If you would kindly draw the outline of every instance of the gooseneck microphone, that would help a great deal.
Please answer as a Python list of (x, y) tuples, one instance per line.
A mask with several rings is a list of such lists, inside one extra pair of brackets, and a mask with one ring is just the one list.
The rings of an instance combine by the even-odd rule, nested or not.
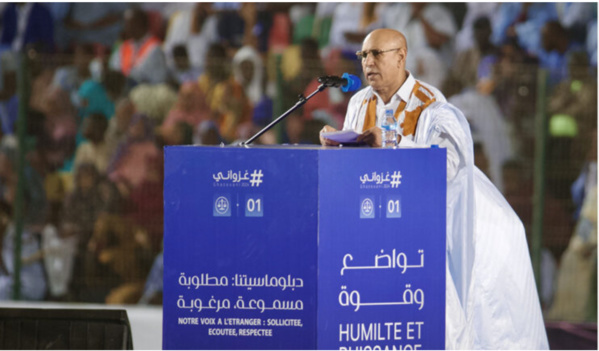
[(246, 141), (239, 144), (242, 146), (247, 146), (271, 128), (304, 104), (311, 98), (318, 93), (320, 93), (328, 87), (340, 87), (343, 92), (355, 91), (359, 89), (361, 85), (361, 81), (359, 77), (347, 73), (343, 73), (342, 77), (334, 76), (325, 76), (317, 78), (320, 85), (313, 93), (306, 97), (304, 97), (301, 93), (298, 98), (298, 102), (292, 107), (257, 133)]
[(347, 92), (354, 91), (359, 89), (361, 85), (361, 81), (359, 77), (348, 73), (343, 73), (342, 77), (334, 76), (322, 76), (318, 78), (318, 82), (322, 84), (327, 87), (340, 87), (343, 92)]

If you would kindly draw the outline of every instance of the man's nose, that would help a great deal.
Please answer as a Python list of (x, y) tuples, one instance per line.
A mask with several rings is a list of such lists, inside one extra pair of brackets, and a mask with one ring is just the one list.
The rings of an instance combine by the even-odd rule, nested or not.
[(369, 53), (366, 58), (362, 60), (363, 65), (366, 67), (374, 65), (374, 55), (371, 53)]

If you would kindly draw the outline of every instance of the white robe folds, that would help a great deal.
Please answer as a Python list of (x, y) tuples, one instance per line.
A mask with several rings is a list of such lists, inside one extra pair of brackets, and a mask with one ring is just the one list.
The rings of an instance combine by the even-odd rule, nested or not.
[(459, 163), (454, 177), (447, 181), (447, 252), (446, 323), (446, 349), (548, 349), (548, 342), (532, 269), (524, 228), (521, 221), (499, 191), (473, 163), (473, 145), (468, 124), (462, 113), (450, 103), (434, 102), (420, 116), (413, 141), (417, 145), (438, 144), (438, 139), (444, 139), (453, 145), (459, 156)]

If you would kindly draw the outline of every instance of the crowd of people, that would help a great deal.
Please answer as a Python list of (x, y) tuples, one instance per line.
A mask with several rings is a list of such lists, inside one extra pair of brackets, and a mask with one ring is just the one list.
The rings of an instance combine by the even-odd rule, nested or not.
[[(537, 115), (546, 116), (548, 125), (545, 208), (543, 242), (548, 287), (542, 289), (544, 307), (550, 308), (557, 279), (550, 266), (572, 252), (566, 250), (571, 240), (585, 241), (584, 257), (596, 261), (596, 218), (583, 209), (589, 198), (596, 200), (596, 152), (597, 81), (597, 4), (591, 3), (322, 3), (44, 3), (0, 4), (0, 119), (1, 123), (0, 172), (2, 255), (0, 297), (11, 298), (14, 267), (15, 200), (20, 188), (25, 202), (21, 278), (24, 299), (119, 303), (160, 302), (160, 275), (151, 270), (160, 269), (162, 256), (162, 207), (163, 147), (169, 145), (219, 145), (245, 140), (295, 103), (300, 95), (306, 96), (318, 88), (317, 76), (363, 73), (356, 55), (366, 34), (377, 28), (392, 28), (405, 34), (409, 55), (405, 66), (416, 78), (437, 87), (467, 117), (473, 136), (476, 165), (489, 177), (518, 213), (530, 235), (532, 224), (532, 191)], [(326, 124), (341, 129), (351, 95), (329, 88), (314, 97), (277, 127), (262, 135), (255, 143), (319, 143), (318, 131)], [(20, 68), (25, 67), (30, 89), (18, 93)], [(26, 123), (19, 127), (19, 104), (27, 106)], [(25, 154), (24, 172), (19, 176), (18, 155)], [(18, 143), (18, 128), (25, 128), (26, 143)], [(579, 222), (595, 221), (594, 233)]]

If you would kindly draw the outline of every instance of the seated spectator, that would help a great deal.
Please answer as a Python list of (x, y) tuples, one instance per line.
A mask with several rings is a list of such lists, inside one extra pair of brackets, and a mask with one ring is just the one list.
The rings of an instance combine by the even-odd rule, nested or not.
[(105, 139), (108, 149), (107, 153), (112, 157), (120, 143), (125, 140), (128, 127), (132, 117), (135, 112), (135, 106), (129, 98), (122, 98), (116, 103), (115, 117), (109, 120), (107, 129), (105, 135)]
[(126, 203), (129, 196), (128, 190), (119, 190), (120, 185), (109, 182), (102, 182), (99, 186), (104, 205), (95, 223), (93, 235), (87, 247), (88, 258), (93, 264), (93, 271), (96, 275), (95, 285), (103, 294), (98, 296), (102, 302), (109, 304), (124, 304), (135, 303), (141, 296), (143, 289), (144, 278), (149, 270), (153, 256), (149, 235), (145, 229), (136, 225), (125, 217)]
[(194, 130), (192, 126), (185, 122), (178, 122), (166, 128), (160, 128), (157, 143), (159, 148), (169, 145), (189, 145), (193, 144), (193, 134)]
[(98, 113), (103, 115), (107, 118), (111, 118), (114, 114), (114, 105), (108, 96), (106, 89), (103, 84), (90, 79), (82, 84), (78, 91), (79, 105), (78, 107), (79, 111), (79, 124), (80, 126), (77, 134), (76, 141), (77, 145), (84, 141), (83, 130), (82, 126), (85, 119), (89, 115)]
[(233, 59), (233, 74), (236, 81), (243, 86), (246, 95), (253, 106), (256, 106), (262, 99), (264, 95), (263, 85), (264, 71), (263, 63), (261, 58), (257, 51), (252, 46), (244, 46), (238, 50)]
[(542, 34), (541, 41), (542, 47), (538, 54), (540, 66), (548, 70), (549, 74), (549, 81), (550, 87), (554, 86), (561, 81), (567, 78), (568, 74), (568, 57), (574, 52), (579, 51), (584, 52), (582, 47), (576, 44), (570, 40), (567, 32), (557, 20), (546, 22), (542, 29)]
[(596, 290), (597, 274), (597, 177), (596, 130), (595, 130), (594, 144), (587, 158), (587, 163), (581, 173), (581, 179), (585, 180), (584, 184), (579, 184), (583, 195), (578, 198), (581, 206), (576, 226), (568, 247), (562, 256), (557, 281), (557, 285), (554, 303), (548, 313), (548, 317), (552, 319), (580, 322), (589, 321), (596, 321), (596, 312), (597, 294)]
[(86, 163), (94, 164), (96, 168), (101, 175), (105, 175), (108, 167), (108, 163), (112, 155), (108, 153), (109, 149), (105, 141), (105, 134), (108, 124), (106, 117), (101, 114), (92, 114), (84, 120), (82, 128), (86, 141), (82, 142), (77, 148), (74, 161), (74, 168), (77, 169), (79, 165)]
[(121, 72), (127, 77), (137, 83), (147, 83), (154, 84), (166, 82), (168, 78), (168, 72), (164, 55), (161, 48), (160, 40), (149, 33), (148, 28), (148, 18), (146, 13), (140, 9), (132, 8), (124, 12), (125, 26), (125, 34), (128, 39), (123, 42), (117, 51), (114, 52), (110, 60), (110, 68)]
[(179, 86), (186, 82), (192, 81), (196, 82), (201, 74), (202, 70), (196, 66), (192, 66), (191, 64), (186, 46), (182, 45), (178, 45), (173, 48), (173, 52), (174, 68), (171, 69), (171, 77), (176, 83)]
[[(20, 273), (22, 298), (26, 300), (42, 300), (45, 296), (47, 287), (42, 265), (40, 261), (40, 253), (39, 234), (43, 226), (46, 203), (41, 176), (26, 162), (24, 169), (23, 205), (24, 213), (24, 226), (21, 235), (22, 244), (21, 249), (22, 264)], [(7, 300), (12, 299), (14, 272), (14, 254), (16, 249), (14, 245), (16, 232), (15, 224), (6, 217), (12, 215), (17, 197), (17, 182), (19, 181), (17, 173), (17, 149), (5, 143), (0, 149), (0, 236), (1, 254), (0, 265), (0, 299)]]
[(150, 119), (154, 125), (160, 125), (164, 120), (177, 101), (177, 93), (169, 84), (157, 84), (153, 85), (147, 84), (142, 84), (135, 87), (129, 92), (129, 96), (135, 107), (136, 112), (142, 113)]
[(82, 121), (87, 116), (93, 113), (100, 113), (110, 119), (114, 114), (114, 104), (109, 97), (106, 89), (103, 84), (88, 78), (80, 87), (78, 91), (78, 104), (79, 116)]
[(53, 86), (58, 87), (64, 91), (71, 97), (71, 101), (76, 102), (76, 95), (79, 88), (87, 79), (91, 78), (90, 64), (94, 58), (94, 47), (90, 44), (80, 44), (75, 47), (73, 58), (73, 65), (65, 66), (59, 68), (55, 71), (52, 83)]
[(107, 171), (110, 180), (120, 186), (124, 186), (130, 189), (136, 188), (144, 182), (152, 166), (151, 159), (158, 156), (160, 153), (154, 142), (154, 130), (151, 121), (144, 114), (136, 113), (132, 118), (127, 133), (127, 137), (119, 146), (112, 158)]
[(143, 292), (144, 280), (151, 266), (151, 252), (148, 247), (147, 233), (141, 228), (135, 225), (116, 212), (103, 212), (99, 217), (96, 223), (93, 236), (90, 241), (89, 250), (98, 261), (98, 266), (106, 269), (102, 277), (104, 281), (102, 287), (108, 290), (102, 303), (113, 304), (129, 304), (136, 303), (140, 298)]
[[(524, 226), (530, 243), (532, 232), (532, 227), (533, 205), (532, 199), (533, 193), (532, 172), (530, 167), (526, 167), (522, 161), (514, 160), (507, 160), (503, 166), (503, 175), (504, 195), (506, 199), (522, 221)], [(545, 195), (543, 222), (543, 241), (542, 245), (549, 250), (554, 257), (560, 257), (566, 248), (572, 233), (572, 229), (571, 222), (564, 204), (553, 196), (552, 192), (547, 192)]]
[(211, 119), (217, 124), (220, 135), (228, 142), (233, 141), (241, 137), (238, 128), (242, 125), (251, 121), (251, 106), (241, 85), (237, 83), (231, 73), (230, 60), (227, 54), (225, 47), (219, 44), (212, 44), (206, 56), (206, 72), (199, 78), (199, 85), (202, 92), (206, 97), (206, 102), (209, 108), (211, 115)]
[[(150, 159), (149, 162), (148, 172), (142, 183), (137, 187), (132, 189), (127, 193), (125, 206), (126, 218), (136, 225), (143, 229), (147, 234), (147, 247), (155, 256), (161, 249), (163, 234), (163, 186), (164, 160), (161, 154)], [(191, 128), (187, 125), (187, 140), (178, 145), (184, 145), (186, 141), (190, 141), (191, 137)]]
[(69, 287), (71, 283), (74, 267), (74, 259), (77, 252), (77, 238), (74, 236), (66, 237), (62, 237), (59, 231), (61, 214), (61, 208), (53, 207), (48, 215), (47, 222), (41, 234), (42, 251), (45, 270), (48, 282), (49, 300), (65, 301), (69, 299)]
[(76, 238), (77, 245), (71, 289), (72, 297), (76, 300), (80, 301), (88, 299), (90, 292), (90, 283), (88, 275), (91, 269), (87, 255), (87, 249), (88, 243), (92, 235), (95, 222), (104, 206), (99, 187), (100, 179), (98, 172), (93, 164), (88, 163), (79, 165), (74, 174), (75, 179), (74, 183), (75, 187), (65, 200), (64, 209), (62, 213), (61, 226), (60, 230), (62, 237), (72, 237)]
[(68, 93), (56, 86), (51, 86), (48, 91), (44, 94), (42, 108), (41, 112), (45, 115), (44, 126), (45, 133), (48, 139), (58, 143), (62, 143), (67, 149), (74, 142), (77, 131), (77, 120), (75, 108), (71, 103)]
[(195, 82), (187, 82), (181, 86), (176, 103), (169, 112), (161, 127), (163, 129), (168, 129), (180, 122), (185, 122), (195, 128), (201, 122), (210, 118), (208, 107), (206, 104), (206, 99), (200, 89), (198, 83), (194, 81)]

